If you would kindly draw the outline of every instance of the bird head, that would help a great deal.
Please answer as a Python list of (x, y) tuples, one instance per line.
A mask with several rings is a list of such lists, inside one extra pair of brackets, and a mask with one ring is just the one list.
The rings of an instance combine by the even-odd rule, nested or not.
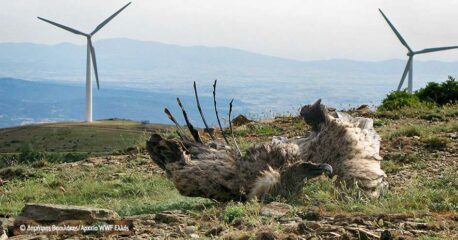
[(301, 110), (300, 114), (306, 123), (310, 125), (313, 129), (314, 131), (318, 131), (319, 125), (322, 123), (326, 122), (327, 118), (328, 118), (327, 114), (327, 110), (325, 106), (321, 104), (321, 98), (314, 103), (310, 105), (305, 105)]
[(304, 162), (300, 164), (301, 172), (306, 176), (304, 177), (311, 178), (316, 177), (321, 175), (324, 174), (329, 177), (331, 177), (333, 173), (333, 169), (331, 165), (323, 163), (319, 164), (312, 163), (308, 162)]
[(299, 192), (303, 186), (304, 180), (318, 177), (324, 174), (329, 177), (331, 177), (333, 173), (333, 168), (328, 164), (321, 163), (303, 162), (298, 162), (289, 166), (281, 171), (280, 176), (280, 184), (283, 188), (278, 191), (283, 192), (284, 196), (288, 196), (295, 193)]

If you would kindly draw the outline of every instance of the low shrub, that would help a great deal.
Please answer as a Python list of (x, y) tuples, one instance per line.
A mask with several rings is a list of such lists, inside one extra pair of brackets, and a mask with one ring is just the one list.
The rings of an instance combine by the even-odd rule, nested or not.
[[(458, 82), (450, 75), (445, 82), (439, 83), (433, 82), (429, 82), (425, 87), (418, 90), (412, 94), (407, 92), (407, 90), (397, 91), (390, 92), (383, 100), (381, 105), (379, 106), (378, 110), (383, 111), (390, 111), (397, 110), (408, 107), (418, 107), (424, 105), (428, 106), (433, 105), (443, 106), (449, 104), (453, 104), (458, 103)], [(442, 116), (437, 115), (435, 116), (430, 116), (434, 121), (436, 117), (442, 118)]]
[(31, 170), (23, 166), (16, 166), (14, 167), (8, 167), (0, 169), (0, 178), (2, 178), (4, 180), (21, 179), (25, 179), (37, 176), (31, 171)]
[(442, 150), (446, 148), (447, 148), (448, 144), (450, 141), (448, 138), (433, 136), (428, 138), (423, 142), (425, 143), (427, 148), (433, 150)]
[(377, 109), (382, 110), (389, 110), (387, 111), (393, 110), (397, 110), (406, 107), (414, 107), (418, 105), (420, 105), (420, 101), (418, 97), (414, 94), (410, 94), (405, 90), (401, 91), (394, 91), (388, 94), (384, 100), (383, 99), (381, 106)]
[(245, 214), (244, 208), (242, 204), (238, 204), (232, 203), (234, 204), (228, 204), (224, 209), (222, 215), (223, 220), (228, 223), (230, 223), (236, 219), (242, 218)]
[(458, 102), (458, 82), (450, 75), (445, 82), (441, 83), (432, 82), (428, 83), (426, 87), (418, 90), (415, 94), (420, 101), (427, 102), (431, 102), (440, 105), (440, 106), (448, 104), (452, 104)]

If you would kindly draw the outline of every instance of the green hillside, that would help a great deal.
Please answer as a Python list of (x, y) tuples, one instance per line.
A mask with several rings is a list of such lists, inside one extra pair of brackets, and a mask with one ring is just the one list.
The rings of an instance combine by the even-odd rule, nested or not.
[(0, 129), (0, 153), (19, 153), (24, 147), (31, 148), (35, 151), (42, 152), (75, 152), (106, 153), (124, 149), (134, 146), (143, 145), (149, 132), (166, 131), (168, 125), (150, 124), (143, 124), (139, 122), (124, 120), (103, 120), (91, 123), (71, 122), (51, 123), (28, 125), (24, 126)]

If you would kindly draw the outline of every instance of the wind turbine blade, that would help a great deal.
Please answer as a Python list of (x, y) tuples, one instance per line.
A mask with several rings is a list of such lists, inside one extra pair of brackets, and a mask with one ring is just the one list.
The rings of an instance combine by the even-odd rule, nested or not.
[(412, 57), (409, 57), (409, 59), (406, 65), (405, 69), (401, 78), (401, 80), (398, 86), (398, 91), (400, 91), (403, 85), (405, 79), (410, 68), (409, 67), (412, 60)]
[(71, 28), (55, 22), (39, 17), (36, 17), (39, 19), (53, 25), (68, 31), (73, 33), (76, 34), (85, 36), (89, 36), (88, 35), (75, 29)]
[(415, 54), (420, 54), (434, 52), (447, 50), (454, 49), (458, 48), (458, 46), (449, 46), (447, 47), (430, 48), (425, 49), (415, 52)]
[(390, 27), (396, 35), (400, 41), (409, 51), (410, 52), (412, 52), (412, 50), (408, 45), (407, 43), (391, 22), (389, 20), (380, 8), (379, 10), (380, 12)]
[(93, 46), (92, 41), (89, 37), (90, 51), (91, 49), (91, 55), (94, 71), (96, 79), (97, 87), (98, 90), (99, 88), (99, 82), (97, 66), (95, 51), (94, 47)]
[(130, 2), (128, 3), (123, 7), (116, 12), (100, 24), (91, 32), (91, 35), (93, 35), (97, 32), (102, 28), (116, 16), (128, 6), (132, 3)]

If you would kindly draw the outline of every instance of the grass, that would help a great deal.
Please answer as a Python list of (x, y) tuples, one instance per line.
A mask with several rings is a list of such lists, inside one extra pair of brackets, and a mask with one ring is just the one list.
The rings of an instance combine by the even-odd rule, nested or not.
[(224, 222), (230, 223), (234, 221), (235, 219), (239, 219), (244, 217), (245, 213), (244, 209), (244, 205), (239, 203), (231, 203), (226, 206), (225, 207), (222, 213), (222, 218)]
[(132, 165), (128, 168), (118, 165), (105, 165), (98, 168), (88, 169), (87, 167), (65, 168), (59, 171), (47, 171), (40, 169), (31, 169), (27, 166), (15, 167), (23, 170), (12, 172), (22, 176), (24, 172), (33, 172), (33, 176), (15, 178), (2, 189), (7, 194), (0, 194), (0, 213), (10, 213), (17, 214), (26, 202), (50, 203), (76, 205), (88, 205), (112, 209), (123, 215), (132, 215), (146, 213), (153, 213), (170, 209), (189, 209), (201, 207), (211, 204), (210, 200), (195, 198), (187, 198), (180, 195), (169, 180), (163, 176), (139, 171)]
[(304, 193), (301, 206), (311, 206), (322, 207), (331, 212), (349, 212), (373, 215), (386, 213), (429, 212), (458, 211), (458, 176), (451, 170), (446, 173), (442, 179), (435, 179), (431, 180), (419, 178), (413, 180), (409, 187), (404, 189), (388, 190), (382, 198), (377, 200), (372, 200), (364, 196), (364, 194), (355, 189), (336, 188), (331, 180), (321, 179), (308, 183), (304, 188)]
[(431, 136), (424, 140), (424, 142), (427, 148), (431, 150), (442, 150), (446, 148), (450, 142), (450, 139), (442, 137), (435, 136)]
[(409, 121), (404, 123), (402, 122), (396, 126), (397, 128), (393, 130), (391, 125), (382, 126), (380, 130), (382, 137), (390, 140), (400, 136), (411, 137), (417, 136), (422, 137), (445, 133), (452, 133), (458, 131), (458, 121), (447, 121), (434, 124), (427, 123), (423, 122), (413, 122), (413, 123)]
[(99, 121), (92, 123), (86, 123), (70, 122), (30, 125), (26, 126), (0, 129), (0, 153), (18, 153), (24, 144), (30, 144), (35, 151), (46, 152), (102, 152), (106, 153), (137, 145), (143, 145), (149, 132), (163, 130), (167, 127), (163, 125), (142, 124), (138, 122), (123, 120), (114, 120), (112, 121)]
[(382, 164), (382, 168), (385, 172), (387, 174), (394, 174), (402, 170), (402, 164), (400, 164), (392, 160), (385, 160), (380, 164)]

